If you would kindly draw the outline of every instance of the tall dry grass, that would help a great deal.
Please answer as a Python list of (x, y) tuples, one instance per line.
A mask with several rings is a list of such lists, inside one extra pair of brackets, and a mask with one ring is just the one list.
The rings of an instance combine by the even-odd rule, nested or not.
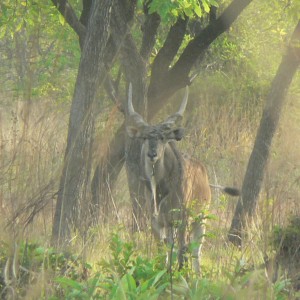
[[(66, 142), (68, 119), (68, 105), (62, 105), (49, 101), (27, 103), (19, 102), (1, 108), (0, 123), (0, 161), (1, 173), (0, 177), (1, 225), (4, 233), (2, 238), (11, 243), (21, 240), (37, 240), (47, 245), (50, 239), (56, 196)], [(220, 194), (214, 190), (211, 212), (216, 218), (208, 222), (208, 235), (203, 250), (205, 272), (215, 277), (224, 276), (225, 270), (234, 269), (237, 261), (250, 261), (254, 266), (262, 263), (265, 255), (270, 253), (270, 235), (275, 224), (284, 225), (291, 214), (299, 213), (300, 207), (299, 195), (300, 173), (299, 145), (296, 138), (300, 135), (299, 121), (300, 105), (290, 96), (281, 120), (280, 127), (275, 137), (257, 212), (257, 218), (253, 226), (249, 226), (249, 237), (240, 252), (228, 244), (226, 237), (237, 200)], [(209, 95), (198, 96), (192, 89), (188, 109), (185, 119), (187, 129), (185, 139), (178, 144), (182, 150), (199, 159), (207, 166), (212, 183), (226, 185), (241, 186), (248, 159), (253, 145), (262, 107), (242, 107), (237, 96), (233, 96), (224, 104), (220, 104), (220, 100)], [(157, 251), (150, 229), (145, 233), (129, 234), (132, 214), (124, 169), (119, 176), (116, 190), (111, 193), (113, 208), (111, 221), (90, 229), (86, 239), (82, 239), (74, 233), (74, 251), (88, 259), (96, 262), (109, 255), (108, 242), (111, 232), (120, 229), (125, 239), (133, 239), (144, 253), (151, 256)], [(98, 127), (98, 135), (96, 149), (100, 149), (103, 140), (107, 143), (119, 119), (113, 111), (108, 109), (105, 116), (101, 116), (102, 125)], [(161, 115), (171, 113), (170, 106)]]
[[(32, 234), (37, 237), (41, 235), (45, 237), (50, 235), (54, 201), (63, 158), (66, 136), (68, 110), (66, 107), (60, 106), (50, 101), (28, 102), (14, 102), (10, 105), (1, 109), (0, 133), (1, 143), (1, 154), (0, 159), (1, 173), (0, 177), (1, 187), (1, 211), (3, 227), (13, 231), (16, 236), (25, 234), (31, 236)], [(39, 226), (36, 226), (36, 222), (35, 218), (39, 218)]]

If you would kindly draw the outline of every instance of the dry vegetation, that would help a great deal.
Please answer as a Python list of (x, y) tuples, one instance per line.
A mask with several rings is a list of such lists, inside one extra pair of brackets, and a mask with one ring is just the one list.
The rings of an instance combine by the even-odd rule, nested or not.
[[(125, 169), (120, 173), (116, 189), (111, 192), (110, 214), (103, 212), (100, 218), (107, 221), (90, 228), (82, 237), (79, 232), (73, 232), (71, 246), (62, 253), (52, 248), (50, 243), (53, 218), (65, 151), (70, 107), (80, 56), (80, 51), (76, 35), (49, 6), (49, 1), (39, 1), (45, 9), (42, 19), (36, 22), (36, 1), (2, 1), (13, 6), (10, 14), (6, 15), (0, 3), (0, 171), (0, 299), (85, 299), (250, 299), (300, 299), (300, 132), (300, 79), (298, 74), (289, 90), (280, 124), (274, 139), (255, 220), (247, 228), (247, 238), (239, 250), (229, 243), (227, 236), (237, 200), (214, 191), (209, 216), (207, 237), (203, 249), (202, 278), (197, 277), (187, 267), (181, 272), (165, 273), (165, 250), (157, 246), (149, 228), (143, 232), (131, 233), (132, 217)], [(211, 183), (240, 187), (252, 149), (261, 114), (268, 90), (295, 24), (289, 8), (295, 16), (299, 6), (291, 6), (298, 1), (253, 1), (228, 31), (216, 40), (208, 49), (203, 64), (194, 66), (199, 75), (191, 87), (189, 101), (184, 120), (187, 135), (178, 145), (182, 151), (202, 161), (207, 166)], [(116, 107), (101, 94), (93, 156), (95, 164), (106, 154), (110, 140), (123, 117)], [(160, 121), (175, 109), (173, 104), (167, 106), (157, 117)], [(25, 3), (33, 3), (32, 10), (25, 10)], [(177, 93), (178, 104), (183, 97)], [(163, 41), (157, 40), (157, 50)], [(7, 33), (2, 29), (7, 22)]]
[[(17, 234), (24, 234), (25, 232), (47, 236), (51, 233), (52, 210), (54, 203), (52, 203), (57, 189), (57, 180), (59, 176), (63, 157), (68, 116), (66, 108), (59, 107), (49, 101), (44, 101), (36, 103), (16, 102), (2, 110), (1, 119), (1, 207), (2, 220), (6, 224), (10, 224), (9, 227), (14, 229)], [(38, 227), (32, 223), (34, 215), (39, 212), (38, 219), (43, 221)], [(23, 225), (28, 225), (33, 226), (32, 230), (28, 228)]]
[[(64, 151), (68, 119), (68, 106), (46, 101), (28, 103), (15, 102), (2, 108), (0, 123), (1, 154), (0, 158), (1, 174), (0, 180), (1, 208), (0, 216), (2, 229), (1, 242), (3, 246), (0, 260), (2, 268), (9, 268), (8, 257), (15, 258), (24, 241), (36, 242), (46, 249), (49, 245), (56, 195)], [(300, 215), (299, 189), (300, 181), (300, 165), (298, 136), (300, 136), (299, 115), (300, 109), (296, 94), (290, 93), (277, 135), (274, 141), (273, 148), (257, 212), (255, 223), (249, 226), (248, 239), (240, 250), (235, 249), (226, 239), (236, 200), (213, 192), (213, 203), (210, 213), (214, 216), (209, 223), (208, 236), (204, 247), (203, 270), (204, 277), (214, 280), (223, 280), (231, 282), (235, 297), (253, 298), (260, 284), (272, 285), (273, 280), (284, 280), (287, 276), (297, 280), (295, 272), (287, 274), (283, 266), (278, 270), (271, 262), (267, 273), (263, 266), (267, 256), (272, 262), (276, 253), (271, 241), (275, 226), (286, 226), (292, 215)], [(182, 150), (202, 160), (208, 166), (211, 182), (223, 184), (240, 186), (258, 126), (261, 108), (256, 106), (241, 107), (238, 95), (234, 95), (224, 104), (220, 104), (220, 99), (207, 93), (199, 96), (196, 87), (191, 93), (188, 111), (186, 118), (187, 136), (180, 146)], [(80, 258), (90, 262), (93, 268), (97, 269), (97, 263), (111, 257), (111, 250), (109, 243), (112, 237), (112, 232), (116, 232), (124, 240), (132, 242), (143, 255), (152, 258), (159, 254), (150, 232), (130, 234), (131, 212), (124, 170), (119, 177), (117, 188), (112, 194), (113, 208), (108, 222), (91, 229), (84, 239), (74, 233), (72, 252), (77, 254)], [(31, 265), (30, 273), (29, 288), (18, 292), (27, 299), (38, 299), (43, 291), (45, 299), (55, 290), (55, 284), (49, 288), (44, 287), (47, 282), (58, 275), (38, 266)], [(117, 119), (114, 110), (102, 116), (97, 139), (96, 151), (102, 150), (101, 141), (107, 142)], [(15, 277), (8, 271), (13, 287), (21, 283), (19, 269)], [(247, 281), (247, 289), (238, 279), (243, 280), (243, 274), (248, 270), (253, 270)], [(18, 260), (18, 265), (22, 266), (23, 262)], [(269, 294), (268, 299), (273, 299), (273, 295)]]

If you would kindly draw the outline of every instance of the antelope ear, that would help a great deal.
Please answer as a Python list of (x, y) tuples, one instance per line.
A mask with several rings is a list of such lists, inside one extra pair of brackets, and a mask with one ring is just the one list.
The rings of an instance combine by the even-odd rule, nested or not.
[(132, 126), (127, 126), (126, 128), (127, 134), (130, 135), (128, 136), (132, 138), (136, 138), (140, 137), (141, 133), (141, 132), (138, 127)]
[(184, 129), (182, 128), (178, 128), (173, 130), (168, 134), (168, 139), (176, 139), (174, 140), (179, 141), (183, 138), (184, 134)]

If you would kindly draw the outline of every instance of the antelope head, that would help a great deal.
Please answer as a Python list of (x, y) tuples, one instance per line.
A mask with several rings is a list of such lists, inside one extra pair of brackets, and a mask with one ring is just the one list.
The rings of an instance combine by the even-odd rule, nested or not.
[(133, 107), (132, 100), (132, 87), (131, 82), (129, 86), (128, 99), (128, 111), (129, 117), (132, 121), (133, 125), (127, 126), (127, 132), (130, 137), (135, 138), (143, 139), (143, 150), (146, 156), (145, 158), (149, 163), (154, 164), (163, 156), (165, 147), (168, 142), (174, 140), (178, 141), (182, 139), (184, 130), (180, 125), (184, 112), (186, 108), (188, 97), (188, 87), (186, 87), (185, 95), (178, 111), (174, 114), (168, 117), (165, 121), (160, 123), (156, 125), (151, 125), (146, 122), (141, 115), (136, 112)]

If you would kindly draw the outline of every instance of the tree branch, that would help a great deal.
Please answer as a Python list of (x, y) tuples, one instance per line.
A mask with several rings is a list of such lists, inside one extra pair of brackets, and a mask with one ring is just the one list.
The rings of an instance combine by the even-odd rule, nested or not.
[[(131, 20), (128, 16), (133, 16), (130, 11), (124, 14), (123, 2), (119, 1), (114, 7), (113, 11), (112, 26), (111, 34), (114, 45), (120, 50), (123, 69), (126, 77), (128, 81), (132, 81), (134, 90), (136, 94), (141, 95), (145, 88), (144, 75), (146, 71), (144, 62), (139, 52), (135, 42), (130, 32), (129, 24)], [(139, 113), (143, 114), (145, 107), (142, 95), (141, 97), (135, 98), (134, 102), (135, 107)], [(135, 101), (138, 98), (138, 102)]]
[(82, 3), (83, 6), (79, 22), (85, 26), (87, 26), (90, 14), (90, 10), (92, 5), (92, 0), (83, 0)]
[(85, 36), (86, 30), (85, 26), (79, 21), (74, 11), (74, 10), (67, 0), (51, 0), (55, 7), (56, 6), (59, 11), (64, 17), (66, 21), (73, 29), (77, 34), (78, 35), (80, 40), (83, 41)]
[(162, 88), (160, 87), (163, 83), (162, 78), (165, 78), (166, 75), (168, 75), (169, 67), (178, 51), (180, 46), (181, 45), (185, 35), (188, 18), (185, 19), (179, 18), (175, 24), (171, 27), (164, 44), (157, 55), (153, 63), (152, 70), (151, 78), (149, 88), (149, 95), (150, 97), (158, 90)]
[(229, 29), (232, 24), (246, 7), (250, 4), (252, 0), (233, 0), (229, 6), (224, 11), (221, 16), (211, 23), (205, 28), (192, 40), (189, 43), (174, 66), (170, 69), (168, 73), (164, 78), (163, 84), (160, 88), (154, 87), (156, 86), (149, 87), (149, 98), (153, 98), (153, 102), (159, 102), (162, 98), (164, 99), (168, 98), (181, 88), (190, 84), (189, 74), (193, 66), (199, 58), (215, 39), (227, 30)]
[(216, 21), (217, 17), (217, 7), (215, 6), (211, 6), (209, 14), (209, 22), (211, 23)]
[(183, 52), (179, 59), (170, 72), (169, 83), (175, 80), (177, 84), (180, 83), (184, 86), (188, 80), (188, 75), (192, 67), (196, 62), (201, 53), (206, 50), (215, 39), (227, 30), (229, 29), (232, 24), (237, 18), (243, 10), (252, 0), (233, 0), (229, 6), (225, 9), (221, 16), (214, 21), (210, 23), (207, 27), (202, 30), (199, 35), (194, 38), (187, 46)]
[(143, 36), (141, 48), (140, 53), (144, 60), (148, 61), (155, 43), (155, 39), (159, 25), (161, 20), (159, 14), (155, 13), (149, 15), (148, 12), (147, 8), (145, 8), (144, 11), (146, 18), (144, 23), (142, 27)]

